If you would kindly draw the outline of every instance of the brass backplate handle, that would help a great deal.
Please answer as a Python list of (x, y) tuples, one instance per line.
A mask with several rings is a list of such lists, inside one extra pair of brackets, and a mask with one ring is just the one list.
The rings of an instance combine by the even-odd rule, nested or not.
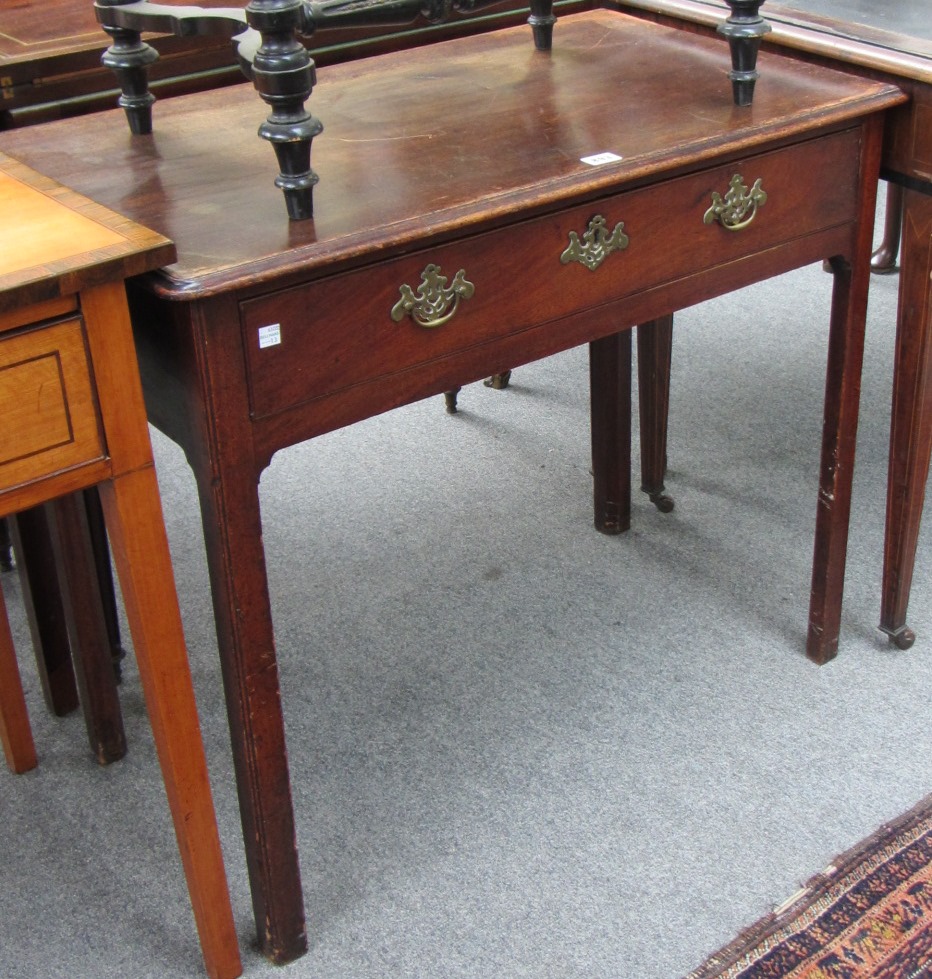
[(590, 221), (581, 238), (574, 230), (569, 233), (569, 245), (560, 256), (561, 263), (567, 264), (575, 260), (590, 270), (596, 270), (612, 252), (623, 250), (629, 245), (629, 239), (624, 230), (624, 222), (619, 222), (609, 234), (606, 217), (597, 214)]
[(446, 277), (441, 274), (440, 266), (428, 264), (421, 274), (421, 282), (416, 292), (406, 284), (399, 287), (401, 297), (391, 309), (391, 318), (398, 323), (408, 314), (417, 325), (426, 328), (436, 328), (449, 321), (456, 314), (460, 299), (470, 299), (474, 294), (475, 286), (465, 278), (465, 270), (461, 269), (455, 274), (452, 282), (448, 287)]
[(703, 223), (710, 224), (716, 221), (724, 228), (730, 231), (738, 231), (748, 226), (755, 218), (759, 207), (767, 202), (767, 194), (761, 187), (761, 181), (759, 177), (749, 190), (740, 174), (735, 174), (732, 178), (724, 198), (716, 192), (712, 192), (712, 204), (703, 216)]

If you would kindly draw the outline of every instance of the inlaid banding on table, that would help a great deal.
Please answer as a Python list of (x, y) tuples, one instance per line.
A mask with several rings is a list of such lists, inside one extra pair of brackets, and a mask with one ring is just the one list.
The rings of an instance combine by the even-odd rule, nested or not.
[(452, 283), (448, 286), (446, 277), (441, 274), (440, 265), (428, 264), (421, 274), (421, 281), (416, 292), (406, 283), (399, 287), (401, 297), (390, 310), (393, 321), (401, 322), (408, 314), (417, 325), (426, 328), (436, 328), (448, 322), (456, 314), (460, 299), (470, 299), (476, 290), (474, 284), (465, 278), (465, 270), (461, 269), (455, 274)]
[(593, 271), (598, 268), (611, 253), (627, 249), (629, 242), (629, 238), (624, 229), (624, 222), (617, 223), (613, 230), (609, 233), (607, 219), (600, 214), (593, 217), (581, 237), (574, 231), (569, 232), (569, 244), (560, 256), (561, 263), (566, 264), (576, 261)]

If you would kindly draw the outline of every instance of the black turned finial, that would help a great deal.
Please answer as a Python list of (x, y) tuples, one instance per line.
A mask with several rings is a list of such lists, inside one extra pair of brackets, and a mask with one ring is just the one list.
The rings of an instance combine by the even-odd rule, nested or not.
[(548, 51), (552, 48), (553, 27), (557, 19), (553, 14), (553, 0), (530, 0), (530, 14), (528, 22), (532, 29), (535, 46), (537, 50)]
[[(102, 23), (103, 30), (110, 36), (113, 42), (101, 57), (102, 64), (114, 71), (122, 91), (117, 103), (124, 109), (131, 132), (138, 135), (152, 133), (152, 112), (151, 107), (155, 100), (148, 87), (148, 67), (159, 58), (158, 52), (142, 40), (140, 31)], [(97, 0), (98, 19), (102, 21), (101, 11), (126, 5), (133, 0)]]
[(732, 70), (729, 74), (733, 87), (734, 103), (739, 106), (752, 105), (755, 83), (758, 77), (756, 66), (757, 57), (762, 38), (771, 29), (771, 25), (760, 16), (759, 9), (765, 0), (725, 0), (733, 12), (717, 30), (728, 39), (731, 52)]
[(275, 183), (284, 192), (289, 219), (298, 220), (310, 218), (313, 212), (313, 187), (319, 179), (310, 166), (311, 140), (322, 131), (322, 124), (306, 110), (304, 105), (316, 82), (314, 64), (303, 44), (296, 37), (296, 31), (306, 30), (305, 4), (298, 0), (251, 0), (245, 10), (248, 25), (260, 34), (261, 40), (252, 62), (252, 77), (256, 90), (273, 111), (259, 129), (259, 135), (273, 144), (280, 170)]

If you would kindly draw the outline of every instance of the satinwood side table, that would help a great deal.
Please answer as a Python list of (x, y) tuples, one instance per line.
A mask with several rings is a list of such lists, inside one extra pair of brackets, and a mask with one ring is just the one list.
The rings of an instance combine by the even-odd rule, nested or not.
[[(242, 971), (164, 524), (123, 280), (174, 260), (172, 242), (111, 212), (0, 153), (0, 517), (52, 500), (79, 512), (73, 493), (98, 484), (144, 693), (208, 974), (217, 979), (232, 979)], [(19, 773), (37, 763), (4, 605), (0, 600), (0, 732), (9, 767)]]

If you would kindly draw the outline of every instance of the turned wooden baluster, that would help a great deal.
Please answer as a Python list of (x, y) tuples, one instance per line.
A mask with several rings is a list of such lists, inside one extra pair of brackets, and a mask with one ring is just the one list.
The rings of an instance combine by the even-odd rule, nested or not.
[(771, 30), (771, 26), (758, 14), (764, 0), (726, 0), (732, 12), (725, 22), (719, 26), (718, 32), (727, 38), (731, 50), (732, 70), (728, 75), (732, 81), (734, 103), (739, 106), (752, 105), (755, 83), (759, 75), (756, 69), (757, 56), (763, 36)]

